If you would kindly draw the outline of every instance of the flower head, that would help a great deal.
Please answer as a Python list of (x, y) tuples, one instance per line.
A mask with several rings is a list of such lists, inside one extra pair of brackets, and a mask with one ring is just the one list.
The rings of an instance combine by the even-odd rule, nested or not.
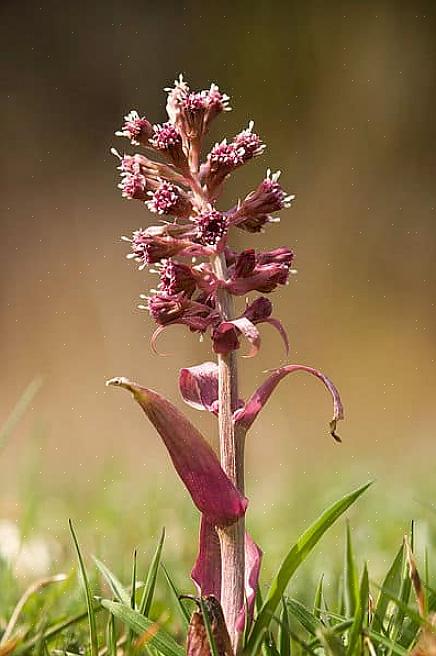
[(256, 190), (252, 191), (236, 208), (230, 212), (228, 217), (231, 224), (249, 232), (260, 232), (267, 223), (275, 222), (279, 220), (269, 215), (282, 209), (290, 207), (295, 195), (288, 195), (282, 188), (278, 181), (280, 174), (280, 170), (272, 174), (269, 169), (265, 178), (259, 185)]
[(148, 192), (149, 199), (146, 201), (146, 205), (150, 211), (162, 215), (171, 215), (179, 217), (188, 217), (192, 209), (192, 205), (186, 193), (180, 187), (165, 180), (159, 180), (159, 186), (154, 190)]
[(263, 153), (265, 146), (260, 139), (257, 134), (253, 132), (254, 123), (250, 122), (247, 128), (238, 134), (230, 143), (225, 139), (215, 145), (209, 153), (207, 163), (203, 171), (204, 182), (213, 198), (220, 190), (222, 184), (227, 176), (254, 157)]
[(160, 272), (160, 282), (159, 287), (163, 292), (172, 295), (183, 293), (190, 298), (197, 288), (198, 275), (195, 275), (192, 267), (186, 264), (180, 263), (172, 259), (169, 259), (164, 263)]
[(140, 117), (136, 110), (131, 110), (124, 118), (124, 123), (121, 129), (114, 134), (117, 136), (127, 137), (132, 145), (139, 145), (148, 146), (148, 141), (152, 134), (152, 127), (149, 121), (144, 117)]
[(139, 268), (142, 269), (149, 265), (172, 257), (178, 254), (190, 246), (190, 242), (185, 240), (168, 236), (152, 235), (145, 230), (141, 229), (133, 232), (132, 238), (124, 237), (124, 240), (131, 242), (131, 253), (126, 256), (130, 259), (133, 259), (140, 264)]
[(241, 252), (232, 268), (232, 274), (225, 287), (233, 294), (238, 295), (243, 295), (253, 291), (257, 291), (265, 293), (270, 293), (279, 285), (285, 285), (288, 281), (290, 270), (294, 255), (292, 251), (283, 247), (274, 251), (261, 252), (256, 254), (253, 248)]
[(185, 147), (188, 151), (191, 143), (200, 141), (206, 132), (211, 121), (221, 112), (230, 110), (229, 97), (221, 92), (216, 84), (212, 84), (210, 89), (192, 92), (181, 74), (179, 79), (175, 81), (174, 87), (165, 89), (168, 93), (167, 104), (167, 112), (171, 123), (178, 127)]
[(193, 219), (197, 229), (197, 236), (199, 243), (216, 248), (221, 248), (228, 231), (227, 221), (224, 215), (218, 211), (211, 209), (211, 210), (204, 212)]

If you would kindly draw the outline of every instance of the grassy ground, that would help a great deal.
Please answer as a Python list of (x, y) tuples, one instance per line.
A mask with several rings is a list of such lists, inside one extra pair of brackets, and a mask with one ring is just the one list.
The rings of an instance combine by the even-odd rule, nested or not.
[[(0, 656), (10, 653), (71, 654), (140, 653), (180, 656), (184, 650), (192, 602), (179, 602), (178, 593), (194, 593), (189, 573), (196, 554), (198, 516), (180, 483), (162, 473), (150, 480), (135, 480), (112, 462), (87, 481), (68, 479), (62, 485), (41, 474), (41, 463), (34, 452), (17, 474), (19, 484), (0, 514)], [(405, 484), (390, 479), (350, 496), (350, 490), (365, 482), (363, 463), (355, 470), (333, 474), (316, 468), (312, 461), (312, 474), (296, 476), (290, 489), (283, 477), (257, 481), (250, 491), (250, 508), (247, 518), (251, 534), (265, 551), (255, 620), (243, 636), (245, 653), (272, 656), (300, 653), (351, 656), (364, 652), (404, 656), (418, 642), (424, 655), (435, 649), (431, 627), (436, 600), (433, 564), (435, 556), (436, 516), (431, 500), (431, 472)], [(0, 446), (5, 443), (29, 401), (25, 399), (0, 434)]]
[[(91, 649), (86, 600), (73, 539), (67, 520), (71, 516), (89, 582), (92, 607), (96, 607), (96, 629), (99, 648), (110, 647), (112, 638), (128, 640), (123, 648), (133, 651), (133, 634), (159, 626), (183, 646), (186, 634), (186, 620), (171, 585), (181, 592), (194, 593), (188, 576), (196, 551), (197, 516), (182, 490), (172, 480), (165, 485), (132, 482), (108, 476), (82, 489), (65, 489), (56, 495), (24, 491), (18, 521), (3, 519), (0, 523), (0, 630), (7, 632), (0, 649), (1, 656), (11, 648), (20, 654), (24, 651), (81, 653)], [(327, 530), (303, 564), (294, 571), (284, 594), (265, 628), (263, 649), (270, 656), (286, 652), (290, 644), (296, 652), (361, 653), (363, 634), (367, 640), (365, 648), (379, 653), (404, 654), (419, 634), (420, 619), (409, 576), (402, 538), (415, 518), (414, 535), (411, 539), (427, 598), (425, 603), (432, 608), (436, 600), (431, 593), (436, 521), (432, 507), (416, 500), (427, 498), (417, 484), (414, 496), (395, 486), (388, 495), (375, 484)], [(325, 475), (293, 487), (293, 491), (278, 490), (267, 500), (254, 496), (249, 517), (250, 530), (265, 551), (260, 594), (266, 599), (280, 564), (298, 537), (331, 503), (354, 487), (352, 480), (333, 483)], [(133, 550), (137, 548), (135, 608), (150, 619), (138, 624), (136, 616), (111, 621), (112, 613), (101, 608), (99, 598), (131, 600)], [(36, 581), (36, 585), (10, 627), (6, 628), (22, 595)], [(386, 618), (373, 619), (379, 595), (385, 594)], [(153, 646), (154, 637), (146, 649), (175, 656), (175, 645)], [(103, 562), (121, 583), (125, 593), (120, 593), (107, 571), (93, 559), (93, 555)], [(155, 553), (164, 523), (167, 532), (157, 564)], [(382, 584), (400, 548), (395, 574)], [(248, 650), (260, 649), (260, 643), (247, 642)], [(284, 638), (280, 621), (290, 625)], [(374, 614), (368, 616), (368, 598)], [(171, 509), (167, 502), (170, 489)], [(122, 603), (114, 609), (119, 613)]]

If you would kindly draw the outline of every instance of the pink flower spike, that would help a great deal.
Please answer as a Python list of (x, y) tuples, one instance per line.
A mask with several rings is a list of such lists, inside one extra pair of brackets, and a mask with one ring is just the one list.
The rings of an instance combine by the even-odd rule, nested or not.
[(218, 414), (218, 367), (216, 363), (212, 362), (206, 362), (189, 368), (181, 368), (179, 376), (179, 387), (182, 398), (189, 405), (198, 410), (205, 410)]
[(226, 526), (232, 524), (245, 514), (248, 501), (236, 488), (224, 472), (214, 451), (194, 425), (169, 401), (154, 391), (140, 386), (124, 378), (117, 377), (110, 380), (105, 384), (121, 387), (130, 391), (160, 435), (167, 449), (176, 470), (189, 492), (195, 505), (203, 514), (206, 520), (215, 526)]
[(336, 434), (336, 429), (337, 421), (344, 418), (343, 406), (338, 391), (330, 379), (318, 370), (304, 365), (292, 364), (274, 370), (267, 379), (254, 393), (247, 401), (244, 408), (235, 412), (234, 419), (240, 425), (247, 430), (251, 427), (256, 418), (267, 402), (280, 381), (288, 375), (295, 372), (302, 371), (313, 375), (322, 381), (330, 393), (333, 399), (334, 410), (333, 417), (330, 423), (330, 433), (337, 442), (341, 442), (341, 438)]

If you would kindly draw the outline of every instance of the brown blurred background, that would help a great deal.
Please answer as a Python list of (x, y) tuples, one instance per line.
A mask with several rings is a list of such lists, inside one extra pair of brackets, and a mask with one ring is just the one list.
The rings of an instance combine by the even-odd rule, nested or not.
[[(249, 454), (251, 481), (291, 480), (295, 473), (311, 475), (315, 464), (340, 476), (356, 467), (387, 485), (396, 472), (419, 473), (435, 460), (436, 322), (436, 199), (435, 190), (436, 12), (431, 2), (160, 2), (127, 0), (0, 2), (3, 97), (1, 108), (3, 171), (1, 262), (1, 377), (0, 420), (4, 420), (28, 382), (41, 375), (44, 384), (2, 455), (2, 489), (12, 491), (18, 467), (28, 453), (40, 452), (40, 476), (55, 489), (65, 480), (90, 481), (107, 460), (117, 469), (152, 478), (169, 467), (162, 447), (126, 394), (103, 387), (107, 377), (124, 373), (177, 399), (176, 370), (208, 358), (207, 346), (182, 329), (170, 329), (159, 344), (172, 357), (160, 358), (150, 352), (151, 321), (136, 309), (138, 296), (156, 282), (127, 261), (120, 237), (151, 220), (139, 203), (123, 201), (117, 189), (116, 162), (109, 152), (112, 145), (129, 150), (129, 144), (114, 137), (125, 113), (135, 107), (156, 123), (164, 120), (164, 88), (182, 71), (195, 88), (205, 88), (214, 80), (231, 96), (234, 110), (212, 127), (211, 142), (241, 130), (252, 117), (268, 148), (264, 156), (233, 177), (225, 199), (229, 203), (255, 186), (267, 167), (282, 169), (282, 185), (298, 199), (264, 237), (238, 237), (238, 243), (269, 247), (287, 244), (296, 250), (298, 276), (274, 297), (276, 315), (282, 318), (290, 333), (293, 361), (316, 365), (330, 375), (342, 391), (347, 420), (339, 427), (345, 443), (339, 447), (329, 440), (326, 429), (332, 406), (318, 382), (300, 375), (283, 383), (251, 435)], [(243, 389), (248, 393), (262, 378), (262, 371), (284, 361), (277, 335), (265, 328), (261, 356), (242, 365)], [(207, 434), (216, 430), (210, 417), (197, 417)]]

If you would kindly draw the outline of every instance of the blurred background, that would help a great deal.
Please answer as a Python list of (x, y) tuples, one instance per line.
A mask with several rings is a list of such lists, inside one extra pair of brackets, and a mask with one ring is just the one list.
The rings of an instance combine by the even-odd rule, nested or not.
[[(136, 309), (139, 295), (156, 282), (127, 261), (120, 237), (151, 221), (141, 204), (122, 200), (111, 146), (131, 151), (128, 142), (113, 136), (132, 107), (155, 123), (165, 120), (163, 90), (182, 71), (194, 88), (206, 88), (213, 80), (230, 95), (233, 111), (215, 123), (209, 136), (210, 145), (241, 130), (251, 118), (268, 146), (265, 154), (230, 179), (223, 208), (255, 187), (267, 168), (282, 169), (282, 186), (298, 198), (264, 237), (237, 235), (234, 246), (274, 247), (285, 244), (295, 249), (298, 275), (274, 296), (275, 312), (289, 330), (293, 361), (318, 366), (334, 380), (343, 395), (347, 420), (340, 425), (342, 446), (329, 439), (330, 400), (318, 381), (298, 375), (282, 384), (250, 435), (248, 447), (248, 490), (252, 500), (251, 519), (273, 561), (302, 527), (332, 499), (372, 477), (377, 483), (353, 520), (364, 543), (397, 544), (412, 517), (432, 531), (435, 456), (436, 394), (436, 243), (435, 146), (436, 12), (432, 2), (269, 2), (265, 1), (205, 3), (137, 0), (76, 2), (2, 0), (0, 7), (3, 97), (1, 109), (3, 171), (0, 296), (1, 364), (0, 423), (5, 421), (26, 387), (34, 380), (42, 381), (25, 414), (1, 447), (0, 514), (3, 522), (19, 522), (27, 536), (37, 531), (63, 543), (68, 515), (89, 525), (83, 539), (98, 545), (108, 534), (116, 547), (116, 531), (126, 516), (130, 521), (125, 543), (146, 545), (163, 523), (170, 527), (174, 550), (195, 551), (190, 527), (196, 516), (179, 482), (173, 477), (165, 450), (128, 395), (104, 387), (106, 378), (123, 374), (163, 392), (178, 403), (177, 369), (208, 359), (208, 345), (182, 329), (170, 329), (161, 339), (159, 347), (171, 357), (157, 357), (148, 346), (153, 327), (147, 315)], [(260, 356), (241, 365), (242, 389), (246, 394), (261, 382), (264, 370), (285, 362), (277, 334), (265, 328)], [(187, 411), (213, 441), (216, 437), (213, 419)], [(363, 514), (366, 502), (377, 512)]]

